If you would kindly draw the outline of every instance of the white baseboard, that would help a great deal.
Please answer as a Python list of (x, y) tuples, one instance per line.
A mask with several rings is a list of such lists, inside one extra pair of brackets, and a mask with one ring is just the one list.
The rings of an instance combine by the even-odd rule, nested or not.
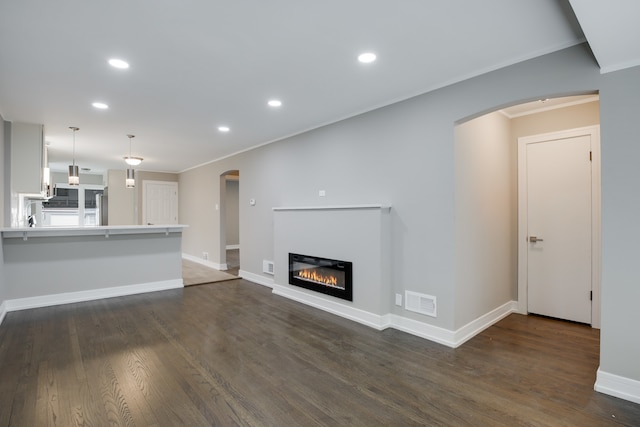
[(235, 250), (240, 249), (240, 245), (239, 244), (235, 244), (233, 245), (226, 245), (226, 250)]
[(287, 286), (273, 284), (273, 293), (311, 306), (354, 321), (379, 330), (385, 329), (391, 325), (390, 315), (381, 316), (334, 301), (328, 300), (319, 296), (312, 295)]
[(484, 330), (510, 314), (517, 311), (517, 301), (508, 302), (486, 314), (476, 319), (459, 329), (454, 331), (395, 314), (377, 315), (339, 302), (329, 300), (320, 295), (313, 295), (288, 286), (279, 285), (274, 283), (272, 286), (274, 294), (288, 298), (357, 322), (379, 330), (385, 329), (389, 327), (454, 348), (458, 347)]
[(455, 341), (455, 332), (450, 330), (435, 326), (398, 315), (393, 314), (391, 317), (391, 327), (398, 330), (453, 348), (457, 347)]
[(213, 268), (217, 270), (227, 270), (227, 264), (220, 264), (207, 260), (202, 259), (195, 256), (183, 253), (182, 254), (182, 258), (208, 267)]
[(3, 301), (1, 305), (0, 303), (0, 326), (6, 315), (7, 311), (6, 302)]
[(28, 309), (87, 301), (115, 297), (151, 292), (180, 288), (183, 287), (182, 279), (175, 279), (166, 281), (152, 282), (140, 284), (98, 289), (85, 291), (72, 292), (7, 300), (4, 304), (7, 312)]
[(510, 314), (518, 312), (518, 301), (510, 301), (495, 309), (490, 312), (483, 315), (460, 328), (454, 332), (454, 348), (459, 346), (494, 324), (506, 317)]
[(594, 386), (594, 390), (609, 395), (640, 404), (640, 381), (635, 380), (609, 373), (605, 372), (598, 368), (596, 382)]
[(239, 270), (238, 276), (242, 278), (252, 282), (258, 284), (271, 288), (273, 288), (274, 284), (273, 279), (269, 278), (242, 270)]

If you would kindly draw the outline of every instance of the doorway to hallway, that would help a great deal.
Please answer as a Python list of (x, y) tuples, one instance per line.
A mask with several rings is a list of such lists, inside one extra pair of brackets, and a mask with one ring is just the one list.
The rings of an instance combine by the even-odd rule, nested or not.
[(240, 189), (240, 174), (238, 170), (232, 170), (226, 172), (220, 176), (220, 252), (221, 256), (220, 265), (228, 272), (235, 275), (239, 275), (240, 263), (240, 215), (239, 211)]

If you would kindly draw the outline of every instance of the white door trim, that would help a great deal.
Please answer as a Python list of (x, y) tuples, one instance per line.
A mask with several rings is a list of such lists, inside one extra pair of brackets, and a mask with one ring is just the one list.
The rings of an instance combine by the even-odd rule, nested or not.
[(600, 329), (600, 317), (601, 301), (600, 297), (601, 279), (601, 184), (600, 125), (567, 130), (518, 138), (518, 311), (524, 314), (528, 313), (527, 288), (528, 256), (527, 245), (527, 225), (528, 221), (527, 214), (528, 210), (527, 201), (527, 144), (556, 139), (562, 139), (587, 135), (591, 135), (592, 167), (591, 179), (592, 203), (591, 209), (592, 223), (592, 288), (593, 292), (592, 309), (592, 327)]

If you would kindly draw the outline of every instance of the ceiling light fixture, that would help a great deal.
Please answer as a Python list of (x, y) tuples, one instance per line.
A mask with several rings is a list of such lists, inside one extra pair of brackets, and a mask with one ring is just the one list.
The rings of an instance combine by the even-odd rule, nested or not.
[(110, 107), (106, 104), (101, 102), (96, 102), (92, 103), (92, 106), (97, 109), (107, 109)]
[(140, 164), (143, 160), (143, 158), (139, 157), (135, 157), (131, 155), (131, 140), (136, 136), (128, 134), (127, 136), (129, 139), (130, 151), (129, 156), (125, 156), (124, 159), (127, 164), (132, 166), (136, 166)]
[(282, 106), (282, 102), (281, 101), (276, 99), (273, 99), (268, 101), (268, 105), (272, 107), (278, 107)]
[(127, 69), (129, 68), (129, 64), (125, 61), (120, 59), (114, 59), (109, 59), (108, 63), (113, 67), (115, 68), (122, 69)]
[(363, 53), (358, 56), (358, 60), (363, 63), (370, 63), (375, 61), (377, 57), (374, 53), (366, 52), (368, 53)]
[(218, 130), (221, 132), (225, 133), (230, 131), (230, 128), (227, 126), (220, 126), (219, 125)]
[[(129, 165), (134, 166), (140, 164), (143, 159), (138, 157), (131, 157), (131, 151), (132, 139), (136, 136), (131, 134), (126, 134), (129, 139), (130, 152), (128, 157), (125, 157), (125, 160)], [(135, 172), (132, 166), (131, 168), (127, 168), (126, 173), (126, 177), (125, 184), (126, 188), (135, 188)]]
[(69, 185), (79, 185), (79, 169), (75, 162), (75, 135), (79, 128), (77, 127), (69, 127), (73, 132), (73, 150), (72, 165), (69, 165), (68, 182)]

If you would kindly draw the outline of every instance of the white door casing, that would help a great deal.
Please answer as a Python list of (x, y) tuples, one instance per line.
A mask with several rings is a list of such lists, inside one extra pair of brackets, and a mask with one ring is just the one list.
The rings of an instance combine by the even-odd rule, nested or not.
[(143, 183), (143, 224), (152, 224), (156, 225), (167, 224), (178, 224), (178, 182), (154, 181), (145, 180)]
[[(600, 320), (600, 158), (599, 127), (594, 126), (548, 134), (519, 138), (518, 145), (518, 204), (519, 208), (518, 247), (518, 293), (519, 311), (523, 313), (531, 312), (590, 324), (599, 328)], [(531, 243), (531, 236), (544, 240)], [(593, 291), (593, 301), (590, 301), (589, 291)]]

